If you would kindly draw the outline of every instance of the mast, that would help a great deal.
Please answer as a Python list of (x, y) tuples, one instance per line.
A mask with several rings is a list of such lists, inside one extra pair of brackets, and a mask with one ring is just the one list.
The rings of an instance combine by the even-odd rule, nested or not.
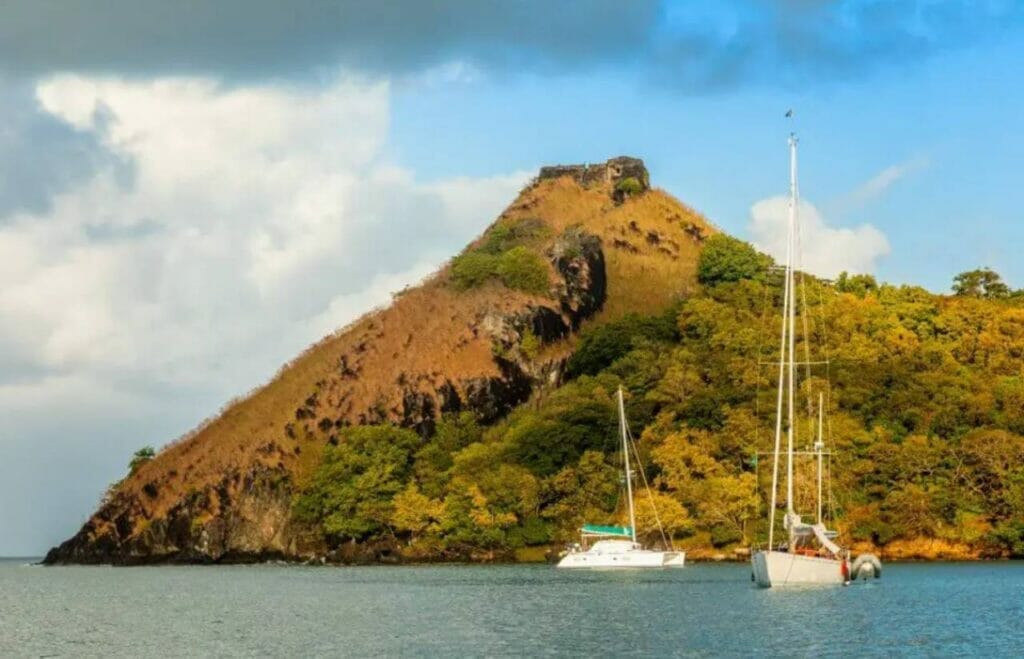
[[(774, 546), (774, 534), (775, 516), (778, 494), (778, 483), (781, 448), (781, 438), (783, 427), (783, 409), (786, 371), (787, 337), (792, 333), (787, 331), (789, 312), (794, 297), (792, 287), (791, 267), (793, 246), (792, 234), (787, 242), (786, 263), (786, 269), (784, 281), (783, 309), (780, 335), (779, 362), (777, 393), (776, 419), (773, 464), (768, 547), (770, 551)], [(789, 142), (792, 148), (793, 142), (792, 135)], [(793, 498), (790, 491), (789, 499)]]
[[(785, 388), (785, 317), (790, 307), (790, 277), (785, 277), (785, 282), (782, 289), (782, 328), (779, 339), (778, 356), (778, 395), (775, 401), (775, 449), (772, 461), (771, 484), (771, 506), (768, 510), (768, 544), (769, 552), (775, 544), (775, 510), (778, 500), (778, 471), (779, 455), (782, 445), (782, 393)], [(786, 246), (786, 261), (790, 260), (790, 246)]]
[(817, 453), (817, 523), (822, 524), (822, 478), (823, 456), (823, 393), (819, 391), (818, 428), (818, 437), (815, 446)]
[(790, 541), (793, 530), (790, 521), (795, 512), (793, 502), (793, 458), (795, 415), (794, 411), (795, 389), (795, 308), (794, 271), (795, 231), (797, 220), (797, 141), (795, 134), (791, 134), (789, 139), (790, 155), (790, 200), (789, 205), (788, 248), (786, 271), (787, 283), (790, 290), (790, 302), (788, 310), (788, 316), (784, 322), (788, 325), (788, 354), (786, 358), (788, 374), (787, 429), (787, 525), (790, 530)]
[(637, 540), (633, 496), (631, 480), (631, 474), (629, 458), (629, 450), (624, 406), (623, 391), (621, 385), (617, 392), (620, 423), (620, 431), (622, 442), (625, 469), (627, 496), (629, 510), (630, 526), (632, 541), (635, 545)]

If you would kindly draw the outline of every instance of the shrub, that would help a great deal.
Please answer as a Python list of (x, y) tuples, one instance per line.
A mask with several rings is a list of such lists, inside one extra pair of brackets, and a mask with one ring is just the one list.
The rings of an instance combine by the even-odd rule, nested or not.
[(539, 219), (528, 218), (519, 220), (503, 220), (495, 224), (486, 235), (484, 241), (477, 250), (478, 251), (494, 255), (499, 255), (533, 238), (539, 237), (547, 233), (547, 228), (543, 221)]
[(504, 284), (510, 288), (537, 294), (547, 293), (550, 284), (547, 265), (537, 254), (525, 247), (516, 247), (501, 255), (497, 268), (497, 272)]
[(628, 177), (618, 182), (615, 187), (616, 192), (619, 192), (627, 196), (638, 194), (643, 191), (643, 185), (636, 177)]
[(749, 244), (724, 234), (716, 234), (707, 239), (699, 258), (697, 276), (700, 283), (706, 285), (713, 285), (725, 282), (733, 282), (745, 279), (761, 280), (766, 270), (773, 263), (769, 257), (758, 252)]
[(497, 274), (499, 259), (493, 255), (476, 251), (471, 251), (458, 256), (453, 260), (451, 269), (452, 279), (456, 287), (462, 290), (466, 290), (480, 285)]
[(129, 474), (133, 474), (143, 465), (153, 459), (155, 455), (155, 450), (150, 446), (145, 446), (134, 453), (129, 463)]
[(532, 360), (536, 357), (540, 347), (540, 341), (536, 334), (529, 330), (527, 330), (523, 335), (520, 344), (521, 351), (527, 358)]

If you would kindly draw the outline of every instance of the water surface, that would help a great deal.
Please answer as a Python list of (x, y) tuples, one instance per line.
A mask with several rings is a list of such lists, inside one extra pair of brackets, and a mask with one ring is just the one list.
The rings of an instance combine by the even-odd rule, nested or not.
[(864, 585), (795, 591), (755, 589), (747, 565), (692, 565), (682, 570), (618, 572), (557, 571), (546, 566), (316, 567), (277, 566), (151, 567), (134, 568), (26, 566), (24, 561), (0, 560), (0, 653), (4, 656), (391, 656), (626, 655), (717, 656), (1024, 656), (1024, 563), (887, 565), (882, 580)]

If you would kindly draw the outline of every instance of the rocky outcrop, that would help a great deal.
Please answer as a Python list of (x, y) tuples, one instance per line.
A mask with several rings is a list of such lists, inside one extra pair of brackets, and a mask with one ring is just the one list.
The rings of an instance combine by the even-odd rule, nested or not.
[(245, 474), (234, 473), (226, 476), (216, 486), (203, 491), (192, 491), (163, 517), (148, 520), (138, 501), (123, 495), (115, 495), (75, 536), (49, 552), (43, 561), (47, 564), (116, 564), (249, 562), (276, 559), (303, 560), (323, 551), (315, 535), (294, 520), (291, 514), (292, 486), (288, 474), (282, 469), (257, 468)]

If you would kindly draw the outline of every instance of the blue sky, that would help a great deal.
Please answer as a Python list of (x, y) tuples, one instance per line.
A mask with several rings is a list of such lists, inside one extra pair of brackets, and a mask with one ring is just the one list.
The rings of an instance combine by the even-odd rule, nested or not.
[(1009, 1), (732, 0), (710, 3), (647, 1), (374, 3), (304, 0), (287, 3), (229, 0), (183, 10), (159, 0), (43, 4), (17, 0), (0, 8), (0, 318), (0, 554), (37, 554), (75, 532), (139, 446), (161, 446), (267, 378), (299, 350), (425, 276), (484, 228), (542, 164), (593, 161), (624, 154), (645, 158), (654, 183), (706, 214), (717, 225), (768, 250), (777, 249), (779, 198), (787, 190), (786, 135), (799, 131), (807, 267), (827, 275), (845, 267), (945, 292), (954, 273), (979, 266), (993, 266), (1015, 287), (1024, 287), (1024, 267), (1015, 256), (1023, 238), (1021, 174), (1024, 163), (1024, 10)]
[[(624, 152), (645, 158), (655, 183), (703, 212), (725, 230), (748, 239), (751, 203), (786, 191), (786, 132), (792, 127), (800, 133), (801, 193), (825, 211), (829, 223), (840, 227), (871, 223), (888, 237), (892, 252), (876, 261), (875, 273), (887, 282), (921, 284), (935, 291), (946, 291), (954, 273), (981, 265), (992, 266), (1017, 286), (1024, 286), (1024, 268), (1011, 245), (1024, 238), (1024, 223), (1014, 221), (1020, 215), (1024, 145), (1021, 112), (1024, 107), (1024, 41), (1017, 32), (967, 48), (940, 53), (916, 64), (883, 68), (851, 80), (812, 82), (792, 87), (761, 84), (702, 95), (683, 95), (640, 80), (631, 68), (549, 78), (527, 75), (395, 92), (390, 153), (423, 174), (485, 176), (548, 162), (595, 161)], [(846, 204), (843, 199), (888, 168), (907, 164), (909, 171), (869, 199)], [(792, 123), (782, 117), (789, 106), (797, 113)]]

